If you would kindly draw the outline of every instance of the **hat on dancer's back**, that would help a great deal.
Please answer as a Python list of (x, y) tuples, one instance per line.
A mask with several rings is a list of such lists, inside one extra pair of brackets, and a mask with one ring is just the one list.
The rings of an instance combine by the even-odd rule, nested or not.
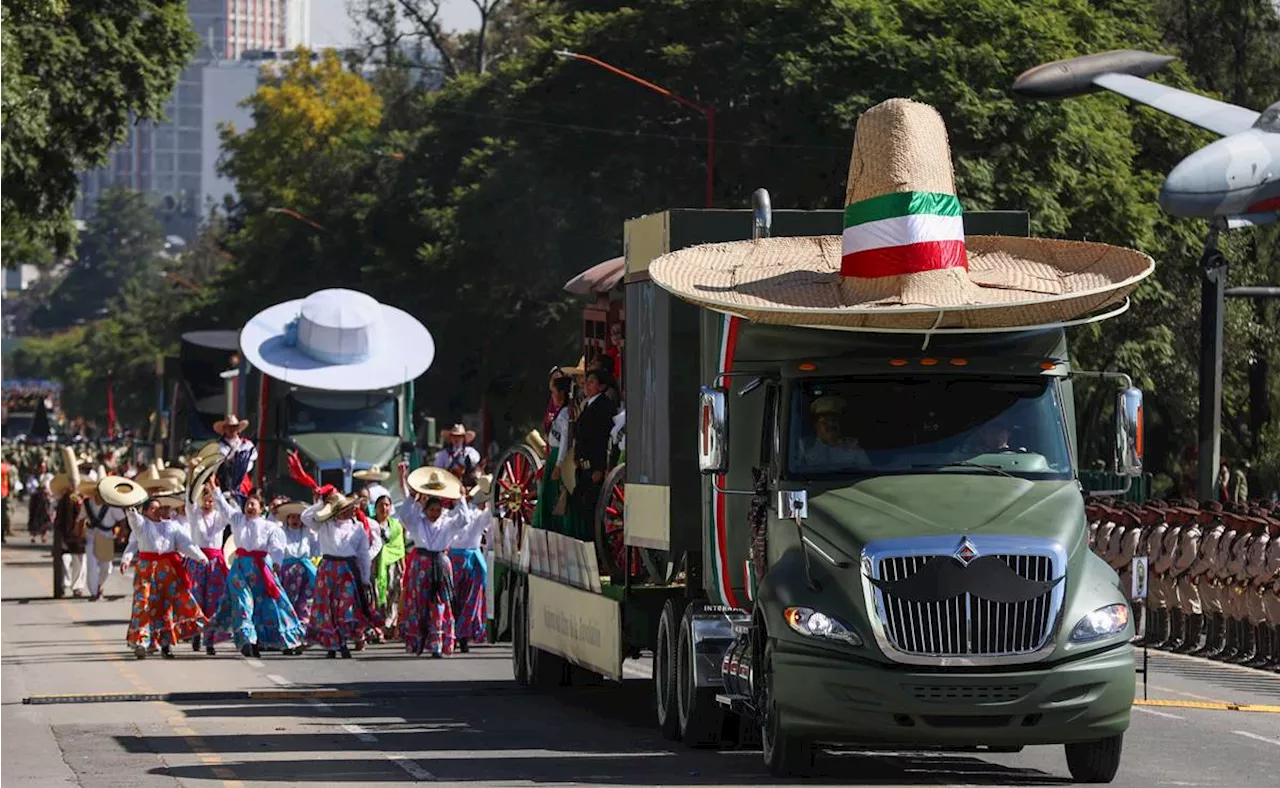
[(246, 324), (240, 335), (241, 348), (250, 363), (269, 377), (294, 385), (318, 389), (352, 391), (386, 388), (417, 378), (428, 369), (434, 357), (434, 343), (430, 333), (417, 319), (400, 309), (388, 306), (361, 292), (344, 289), (325, 289), (313, 293), (306, 298), (288, 301), (263, 310)]
[(65, 473), (59, 473), (54, 476), (49, 485), (50, 493), (53, 498), (59, 498), (72, 489), (73, 483), (70, 475)]
[(648, 270), (655, 282), (683, 300), (760, 323), (827, 326), (871, 330), (995, 329), (1056, 323), (1115, 307), (1155, 268), (1152, 259), (1139, 251), (1102, 244), (1039, 238), (965, 236), (961, 206), (956, 194), (945, 122), (933, 107), (905, 99), (892, 99), (866, 110), (857, 123), (847, 186), (843, 236), (781, 237), (694, 246), (653, 259)]

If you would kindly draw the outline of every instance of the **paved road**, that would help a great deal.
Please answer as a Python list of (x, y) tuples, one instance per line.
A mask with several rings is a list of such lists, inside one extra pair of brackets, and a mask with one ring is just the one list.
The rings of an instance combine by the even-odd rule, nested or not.
[[(212, 658), (181, 651), (178, 659), (136, 661), (122, 643), (129, 613), (123, 596), (99, 602), (49, 599), (49, 549), (20, 543), (21, 537), (0, 552), (3, 710), (0, 766), (4, 786), (244, 786), (398, 784), (426, 781), (472, 785), (644, 785), (705, 786), (773, 784), (760, 769), (758, 751), (693, 752), (663, 741), (652, 728), (648, 682), (634, 678), (619, 686), (573, 688), (553, 697), (520, 690), (511, 685), (508, 649), (498, 645), (440, 661), (410, 657), (392, 646), (376, 646), (350, 660), (326, 660), (322, 654), (249, 660), (230, 653)], [(1280, 714), (1144, 706), (1136, 712), (1117, 786), (1275, 786), (1280, 769)], [(822, 759), (819, 777), (803, 785), (1053, 785), (1070, 783), (1060, 748), (1045, 747), (1009, 756), (837, 753)], [(1150, 696), (1171, 700), (1280, 705), (1280, 676), (1168, 655), (1152, 656)], [(51, 694), (314, 689), (356, 691), (367, 697), (271, 698), (217, 702), (131, 702), (22, 705), (22, 698)], [(116, 574), (108, 593), (124, 595), (128, 580)]]

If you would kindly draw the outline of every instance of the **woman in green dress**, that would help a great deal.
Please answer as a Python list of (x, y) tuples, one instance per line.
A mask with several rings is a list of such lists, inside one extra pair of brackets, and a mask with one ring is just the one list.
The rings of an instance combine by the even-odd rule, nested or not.
[(393, 508), (389, 494), (378, 495), (374, 504), (374, 515), (383, 545), (373, 565), (376, 591), (381, 622), (380, 628), (382, 637), (395, 640), (397, 634), (404, 562), (406, 551), (403, 527), (399, 520), (391, 515)]
[(569, 433), (572, 422), (572, 380), (568, 377), (560, 377), (553, 381), (552, 396), (556, 410), (548, 432), (548, 457), (544, 467), (538, 499), (533, 518), (533, 527), (565, 533), (565, 515), (555, 515), (556, 504), (562, 490), (561, 475), (565, 454), (572, 443)]

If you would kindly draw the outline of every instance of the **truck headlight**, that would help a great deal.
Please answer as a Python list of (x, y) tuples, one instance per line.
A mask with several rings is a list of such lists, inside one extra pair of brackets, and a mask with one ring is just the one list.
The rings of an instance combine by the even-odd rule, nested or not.
[(1128, 625), (1130, 615), (1128, 605), (1119, 603), (1100, 608), (1092, 612), (1079, 621), (1075, 627), (1070, 637), (1071, 642), (1086, 642), (1114, 635), (1123, 632)]
[(837, 641), (853, 646), (862, 646), (862, 640), (854, 631), (836, 619), (807, 607), (789, 607), (784, 610), (784, 616), (789, 627), (797, 633), (807, 637)]

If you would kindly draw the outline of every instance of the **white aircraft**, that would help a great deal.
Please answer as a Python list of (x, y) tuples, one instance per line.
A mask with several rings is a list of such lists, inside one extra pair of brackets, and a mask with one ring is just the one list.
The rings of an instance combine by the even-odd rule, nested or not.
[(1264, 224), (1280, 219), (1280, 101), (1261, 112), (1159, 84), (1143, 78), (1165, 67), (1174, 57), (1135, 50), (1117, 50), (1039, 65), (1018, 76), (1012, 91), (1022, 97), (1040, 99), (1066, 98), (1107, 89), (1224, 137), (1187, 156), (1167, 175), (1159, 196), (1160, 206), (1177, 216), (1220, 220), (1226, 228)]

